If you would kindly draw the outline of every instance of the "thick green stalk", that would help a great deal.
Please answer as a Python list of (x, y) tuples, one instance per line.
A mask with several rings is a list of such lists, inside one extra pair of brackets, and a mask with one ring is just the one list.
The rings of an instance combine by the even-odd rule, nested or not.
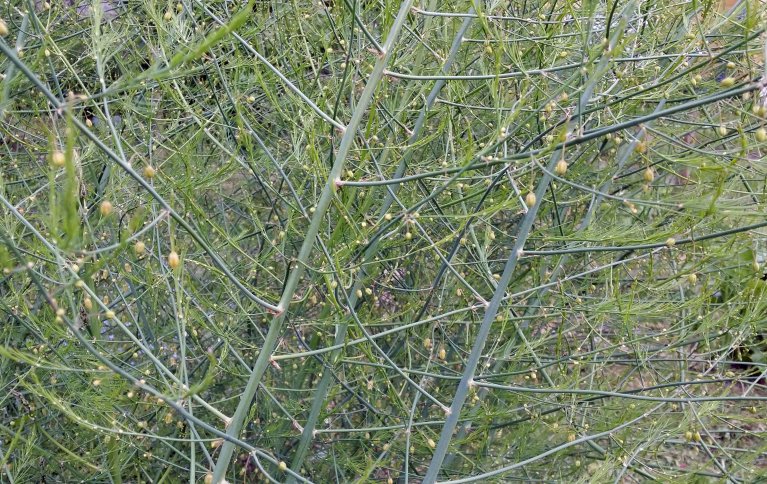
[[(298, 256), (295, 267), (289, 276), (278, 307), (278, 312), (273, 318), (263, 345), (231, 421), (227, 428), (227, 435), (238, 436), (246, 418), (257, 389), (270, 362), (272, 353), (283, 330), (285, 318), (291, 301), (313, 250), (314, 244), (322, 222), (335, 195), (346, 158), (354, 142), (357, 130), (379, 84), (383, 77), (385, 67), (391, 55), (391, 51), (409, 12), (412, 0), (404, 0), (384, 44), (384, 49), (376, 63), (350, 121), (344, 132), (333, 164), (317, 205)], [(227, 441), (223, 445), (213, 473), (213, 482), (217, 483), (223, 480), (234, 450), (234, 445)]]
[[(516, 241), (483, 319), (473, 345), (451, 407), (427, 472), (423, 482), (428, 483), (435, 482), (446, 454), (455, 429), (458, 423), (462, 407), (469, 393), (470, 388), (474, 385), (473, 378), (480, 359), (493, 322), (505, 297), (506, 288), (510, 282), (518, 261), (521, 256), (541, 202), (551, 180), (551, 175), (544, 174), (536, 190), (537, 203), (530, 208), (522, 221), (518, 232)], [(559, 160), (560, 152), (556, 151), (551, 157), (548, 168), (551, 172)]]
[[(459, 422), (460, 414), (470, 390), (475, 384), (473, 379), (493, 323), (506, 296), (506, 289), (510, 283), (518, 261), (524, 252), (524, 248), (544, 196), (552, 179), (552, 173), (564, 150), (563, 146), (553, 151), (547, 167), (535, 191), (537, 202), (531, 207), (521, 222), (515, 243), (490, 302), (486, 310), (459, 383), (444, 426), (423, 482), (430, 484), (436, 481), (443, 464), (456, 428)], [(586, 108), (598, 80), (606, 71), (610, 63), (609, 55), (604, 55), (590, 77), (581, 95), (578, 112), (583, 112)], [(633, 11), (635, 2), (631, 2), (624, 9), (620, 24), (609, 44), (610, 49), (614, 48), (626, 25), (628, 13)], [(569, 119), (568, 124), (574, 123)]]
[[(313, 437), (317, 422), (324, 405), (325, 399), (332, 380), (331, 372), (324, 371), (314, 396), (309, 416), (303, 429), (300, 441), (290, 468), (296, 472), (300, 470)], [(413, 147), (421, 135), (428, 113), (436, 100), (446, 81), (440, 80), (435, 83), (429, 94), (414, 125), (411, 136), (408, 141), (408, 146), (395, 172), (395, 177), (401, 177), (413, 155)], [(471, 23), (472, 18), (467, 18), (455, 36), (448, 56), (442, 68), (443, 72), (449, 72), (461, 47), (463, 38)], [(346, 338), (350, 318), (346, 318), (338, 327), (333, 345), (339, 347), (331, 354), (330, 361), (336, 361), (339, 354), (343, 349), (342, 345)], [(357, 299), (356, 291), (362, 288), (366, 274), (363, 268), (358, 274), (348, 297), (349, 307), (355, 307)], [(379, 212), (380, 217), (387, 213), (392, 204), (401, 185), (396, 185), (390, 188)], [(376, 239), (365, 251), (361, 268), (367, 267), (368, 263), (373, 260), (377, 253), (380, 239)]]
[[(566, 254), (559, 260), (550, 277), (548, 283), (534, 290), (538, 293), (531, 303), (524, 317), (529, 317), (538, 305), (543, 295), (559, 280), (563, 268), (567, 266), (566, 262), (570, 259)], [(586, 214), (574, 233), (578, 233), (585, 230), (590, 224), (592, 217), (604, 197), (598, 195), (588, 208)], [(617, 159), (616, 174), (620, 173), (632, 153), (638, 141), (634, 141), (623, 146)], [(494, 372), (500, 372), (502, 367), (506, 364), (506, 360), (518, 347), (516, 341), (512, 340), (508, 343), (503, 352), (503, 357), (496, 362), (493, 368)], [(536, 364), (548, 384), (552, 387), (556, 386), (543, 367), (535, 352), (530, 349)], [(472, 419), (460, 428), (456, 436), (456, 440), (460, 440), (466, 436), (471, 429)], [(607, 193), (614, 182), (612, 177), (600, 187), (600, 192)], [(488, 387), (482, 385), (477, 394), (482, 402), (489, 392)], [(449, 467), (457, 454), (449, 453), (444, 461), (445, 467)], [(523, 319), (522, 324), (516, 326), (520, 337), (524, 339), (524, 335), (521, 331), (527, 327), (527, 321)], [(472, 415), (476, 415), (482, 408), (481, 404), (476, 404), (472, 410)], [(655, 111), (661, 111), (666, 102), (662, 99)], [(604, 454), (604, 450), (594, 449)], [(589, 442), (592, 447), (597, 444)]]

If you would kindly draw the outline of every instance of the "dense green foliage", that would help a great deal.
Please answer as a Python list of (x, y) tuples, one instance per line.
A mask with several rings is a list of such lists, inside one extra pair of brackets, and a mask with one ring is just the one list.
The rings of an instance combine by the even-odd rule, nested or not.
[(767, 353), (763, 267), (767, 253), (765, 133), (765, 8), (758, 0), (723, 6), (713, 2), (637, 1), (441, 2), (326, 0), (321, 2), (101, 0), (88, 3), (5, 0), (0, 11), (0, 203), (0, 482), (266, 482), (428, 482), (464, 479), (581, 482), (753, 482), (766, 477)]

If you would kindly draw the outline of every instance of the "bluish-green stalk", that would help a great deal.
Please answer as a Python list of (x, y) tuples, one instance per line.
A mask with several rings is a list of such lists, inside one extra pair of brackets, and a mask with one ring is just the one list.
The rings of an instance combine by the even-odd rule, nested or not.
[[(325, 405), (325, 400), (333, 377), (330, 372), (324, 371), (315, 393), (309, 415), (303, 429), (300, 441), (291, 465), (294, 472), (298, 472), (303, 464), (306, 453), (313, 438), (319, 416)], [(446, 81), (438, 80), (427, 97), (412, 130), (412, 134), (408, 140), (408, 147), (403, 155), (393, 177), (399, 178), (403, 175), (414, 153), (413, 147), (420, 137), (429, 111), (436, 100)], [(364, 269), (378, 254), (380, 239), (376, 239), (365, 251), (362, 262), (354, 283), (347, 296), (349, 306), (353, 308), (358, 303), (357, 291), (363, 288), (367, 275)], [(463, 38), (471, 23), (472, 18), (466, 18), (460, 27), (453, 41), (450, 52), (442, 68), (443, 72), (449, 72), (461, 47)], [(338, 325), (333, 344), (339, 346), (330, 356), (330, 361), (336, 361), (343, 348), (350, 320), (346, 319)], [(388, 212), (401, 185), (396, 185), (388, 187), (388, 192), (379, 211), (379, 220)]]
[[(518, 262), (524, 253), (524, 249), (538, 211), (552, 179), (551, 173), (563, 155), (565, 149), (558, 149), (553, 152), (548, 163), (547, 168), (540, 180), (535, 191), (536, 203), (528, 210), (518, 228), (516, 240), (486, 311), (479, 329), (475, 337), (471, 352), (465, 364), (461, 380), (458, 385), (455, 396), (423, 482), (430, 484), (436, 482), (455, 430), (460, 418), (460, 413), (474, 383), (473, 379), (493, 323), (505, 298), (506, 289), (510, 283)], [(598, 81), (607, 69), (610, 62), (609, 55), (604, 55), (598, 66), (594, 69), (581, 95), (579, 111), (585, 110)], [(609, 43), (609, 48), (614, 48), (623, 32), (629, 15), (634, 9), (634, 2), (630, 2), (624, 9), (620, 23)]]
[[(295, 265), (289, 276), (277, 308), (278, 312), (271, 321), (269, 330), (232, 419), (227, 428), (227, 434), (234, 436), (239, 435), (257, 390), (283, 329), (288, 310), (299, 281), (304, 272), (315, 243), (316, 238), (325, 215), (337, 190), (344, 164), (356, 137), (357, 131), (377, 88), (383, 77), (385, 67), (391, 55), (400, 31), (406, 20), (412, 0), (406, 0), (401, 4), (399, 12), (391, 28), (384, 44), (384, 52), (379, 56), (349, 123), (345, 128), (335, 159), (308, 228)], [(213, 482), (217, 483), (223, 480), (235, 447), (229, 442), (224, 442), (213, 473)]]

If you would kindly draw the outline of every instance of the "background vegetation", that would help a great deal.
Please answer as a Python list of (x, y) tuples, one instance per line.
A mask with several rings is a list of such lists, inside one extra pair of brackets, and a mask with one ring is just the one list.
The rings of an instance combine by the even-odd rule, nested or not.
[(766, 8), (757, 0), (721, 5), (715, 2), (556, 0), (504, 2), (351, 0), (297, 1), (76, 1), (5, 0), (0, 11), (0, 134), (0, 314), (0, 479), (4, 482), (292, 482), (551, 481), (574, 482), (756, 482), (767, 474), (765, 419), (767, 415), (764, 271), (767, 84), (763, 83)]

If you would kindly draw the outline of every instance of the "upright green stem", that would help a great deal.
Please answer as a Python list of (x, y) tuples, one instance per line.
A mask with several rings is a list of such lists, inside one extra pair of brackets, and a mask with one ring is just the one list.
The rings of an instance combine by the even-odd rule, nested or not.
[[(300, 441), (290, 468), (297, 473), (302, 465), (313, 436), (320, 413), (324, 407), (324, 403), (332, 380), (331, 372), (324, 371), (314, 396), (309, 416), (303, 429)], [(401, 177), (413, 155), (413, 147), (421, 135), (428, 113), (446, 82), (438, 79), (430, 92), (413, 127), (412, 133), (408, 141), (408, 146), (395, 172), (395, 177)], [(449, 72), (461, 47), (463, 38), (471, 23), (472, 18), (467, 18), (462, 24), (454, 38), (451, 49), (442, 69), (445, 73)], [(343, 349), (342, 345), (345, 340), (350, 319), (348, 318), (338, 326), (333, 345), (339, 347), (331, 354), (330, 361), (336, 361), (338, 355)], [(349, 307), (355, 307), (357, 300), (356, 290), (362, 288), (366, 271), (362, 270), (358, 274), (354, 284), (348, 295)], [(381, 217), (388, 212), (396, 197), (397, 192), (401, 185), (395, 185), (390, 188), (379, 212)], [(380, 239), (376, 239), (365, 251), (361, 268), (366, 267), (369, 262), (373, 260), (378, 251), (378, 247)]]
[[(231, 421), (227, 428), (227, 435), (234, 436), (239, 435), (258, 387), (269, 363), (279, 337), (283, 330), (285, 318), (291, 301), (313, 250), (314, 244), (322, 222), (338, 187), (338, 183), (348, 154), (353, 145), (357, 130), (379, 84), (383, 77), (385, 67), (391, 55), (392, 49), (409, 12), (413, 0), (404, 0), (384, 44), (384, 51), (380, 54), (350, 121), (343, 134), (335, 159), (299, 253), (295, 267), (289, 276), (277, 308), (278, 312), (273, 318), (263, 345)], [(234, 445), (227, 441), (222, 446), (220, 455), (213, 472), (213, 482), (217, 483), (223, 480), (234, 450)]]
[[(551, 275), (548, 283), (536, 289), (537, 293), (525, 314), (526, 319), (532, 314), (538, 306), (544, 294), (548, 292), (553, 284), (560, 279), (561, 272), (566, 266), (570, 256), (564, 255), (558, 262)], [(522, 324), (516, 325), (518, 335), (524, 341), (536, 364), (549, 386), (555, 386), (536, 354), (529, 346), (522, 331), (527, 327), (527, 321), (523, 319)], [(598, 195), (589, 207), (583, 219), (578, 225), (574, 233), (583, 232), (590, 224), (592, 217), (604, 197)], [(634, 141), (623, 146), (620, 153), (615, 173), (620, 173), (638, 141)], [(505, 348), (503, 352), (503, 357), (496, 362), (493, 368), (495, 372), (500, 372), (508, 357), (519, 347), (513, 339)], [(469, 422), (460, 428), (456, 438), (460, 440), (468, 433), (471, 427), (471, 419)], [(614, 182), (612, 177), (602, 185), (599, 191), (607, 193)], [(488, 387), (480, 385), (478, 396), (481, 402), (489, 392)], [(445, 466), (449, 467), (453, 459), (458, 454), (450, 453), (445, 460)], [(479, 412), (482, 407), (478, 403), (472, 410), (473, 415)], [(661, 110), (665, 104), (665, 100), (661, 100), (655, 112)], [(589, 440), (589, 445), (595, 447), (595, 443)], [(598, 449), (594, 449), (599, 452), (604, 453)]]
[[(563, 152), (564, 146), (553, 151), (547, 167), (535, 191), (537, 201), (529, 210), (520, 224), (516, 240), (483, 318), (459, 383), (444, 426), (423, 482), (430, 484), (436, 481), (448, 451), (449, 445), (459, 421), (461, 411), (471, 389), (475, 384), (473, 379), (494, 321), (506, 296), (506, 291), (521, 256), (544, 196), (552, 179), (552, 173)], [(610, 62), (609, 55), (604, 55), (591, 75), (583, 91), (579, 104), (578, 113), (585, 111), (598, 79), (606, 72)], [(627, 15), (634, 9), (634, 2), (630, 2), (624, 9), (620, 24), (609, 44), (610, 49), (614, 48), (627, 22)], [(567, 121), (570, 126), (574, 121)]]
[[(455, 429), (458, 423), (462, 407), (469, 393), (470, 388), (474, 385), (473, 378), (480, 359), (493, 322), (505, 297), (506, 289), (510, 282), (518, 261), (524, 250), (524, 246), (527, 240), (541, 202), (551, 180), (551, 175), (544, 174), (536, 190), (537, 202), (527, 213), (521, 223), (515, 244), (505, 266), (504, 270), (484, 316), (467, 361), (451, 407), (427, 472), (423, 482), (430, 483), (435, 482), (446, 454)], [(549, 171), (553, 170), (560, 157), (559, 149), (552, 155), (548, 165)]]

